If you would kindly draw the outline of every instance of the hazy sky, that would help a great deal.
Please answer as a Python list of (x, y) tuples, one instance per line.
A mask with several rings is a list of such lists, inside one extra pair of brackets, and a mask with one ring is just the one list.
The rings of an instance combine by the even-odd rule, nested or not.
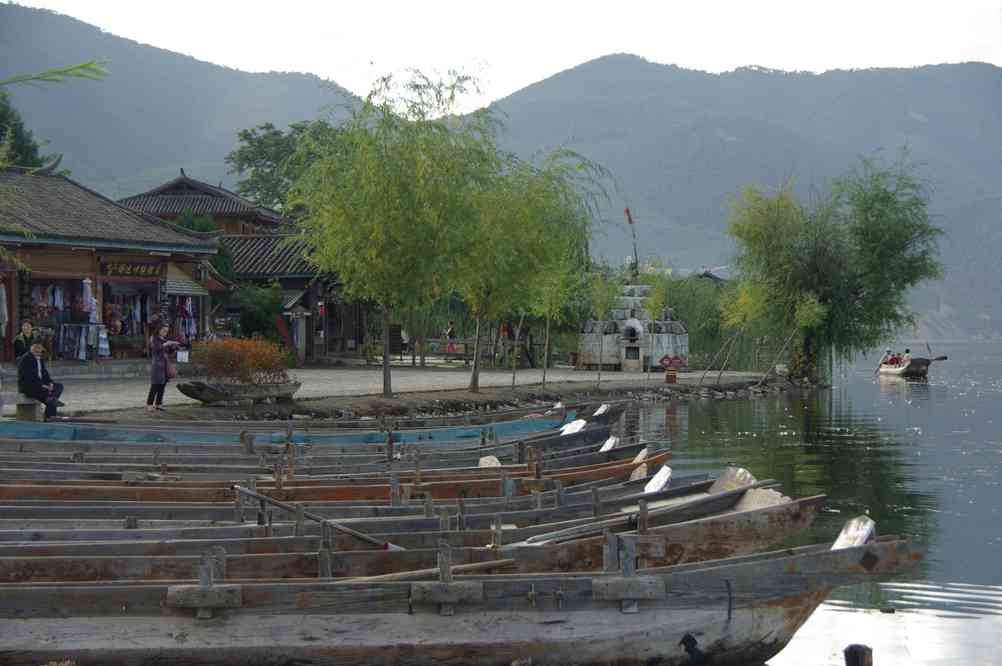
[(601, 55), (627, 51), (657, 62), (716, 72), (756, 64), (776, 69), (822, 71), (830, 69), (915, 65), (978, 60), (1002, 66), (1002, 0), (848, 0), (821, 2), (814, 0), (723, 0), (639, 2), (610, 0), (471, 2), (363, 2), (319, 0), (164, 1), (134, 0), (19, 0), (20, 4), (49, 8), (98, 26), (117, 35), (239, 69), (310, 72), (335, 81), (356, 93), (364, 93), (376, 76), (410, 67), (439, 71), (459, 67), (480, 77), (487, 99), (499, 98), (545, 77)]

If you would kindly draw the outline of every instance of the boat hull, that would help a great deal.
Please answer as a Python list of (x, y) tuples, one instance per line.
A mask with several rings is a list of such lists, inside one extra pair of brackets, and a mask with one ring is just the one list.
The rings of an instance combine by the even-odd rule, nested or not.
[(927, 377), (930, 363), (930, 359), (917, 357), (911, 359), (908, 364), (895, 366), (882, 364), (879, 369), (879, 374), (883, 376), (901, 377), (908, 378), (923, 378)]
[[(517, 659), (531, 659), (533, 664), (737, 664), (767, 660), (779, 652), (834, 587), (877, 579), (909, 568), (923, 556), (922, 548), (892, 540), (834, 551), (821, 546), (705, 563), (639, 571), (638, 575), (476, 576), (458, 578), (454, 586), (436, 582), (388, 583), (239, 584), (231, 586), (231, 606), (214, 610), (211, 619), (195, 619), (193, 609), (177, 606), (193, 589), (159, 585), (5, 586), (0, 652), (6, 665), (27, 666), (55, 659), (73, 660), (78, 665), (214, 664), (269, 665), (297, 663), (322, 664), (510, 664)], [(696, 650), (706, 661), (693, 659)]]

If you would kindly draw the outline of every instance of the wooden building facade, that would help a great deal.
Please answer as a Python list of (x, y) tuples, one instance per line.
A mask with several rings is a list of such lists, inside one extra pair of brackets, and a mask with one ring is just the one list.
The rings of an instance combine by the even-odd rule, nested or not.
[(51, 357), (85, 361), (145, 355), (147, 341), (154, 327), (166, 322), (171, 328), (171, 335), (183, 342), (192, 342), (207, 330), (211, 290), (225, 288), (213, 274), (206, 261), (218, 251), (216, 242), (186, 231), (160, 219), (131, 210), (63, 176), (15, 168), (0, 170), (0, 244), (6, 252), (0, 271), (0, 358), (13, 360), (12, 343), (24, 320), (32, 321)]

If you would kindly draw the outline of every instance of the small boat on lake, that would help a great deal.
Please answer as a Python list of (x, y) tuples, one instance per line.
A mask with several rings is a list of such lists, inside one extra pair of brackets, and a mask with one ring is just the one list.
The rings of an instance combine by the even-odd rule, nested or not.
[(937, 361), (944, 361), (948, 359), (945, 355), (933, 358), (913, 357), (907, 363), (897, 364), (881, 364), (878, 371), (881, 376), (886, 376), (908, 378), (923, 378), (927, 377), (930, 364)]

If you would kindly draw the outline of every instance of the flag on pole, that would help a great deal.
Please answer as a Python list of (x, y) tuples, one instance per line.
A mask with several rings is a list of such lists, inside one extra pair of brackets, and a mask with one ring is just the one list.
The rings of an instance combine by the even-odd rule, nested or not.
[(634, 223), (629, 207), (625, 207), (624, 211), (628, 224), (633, 225)]

